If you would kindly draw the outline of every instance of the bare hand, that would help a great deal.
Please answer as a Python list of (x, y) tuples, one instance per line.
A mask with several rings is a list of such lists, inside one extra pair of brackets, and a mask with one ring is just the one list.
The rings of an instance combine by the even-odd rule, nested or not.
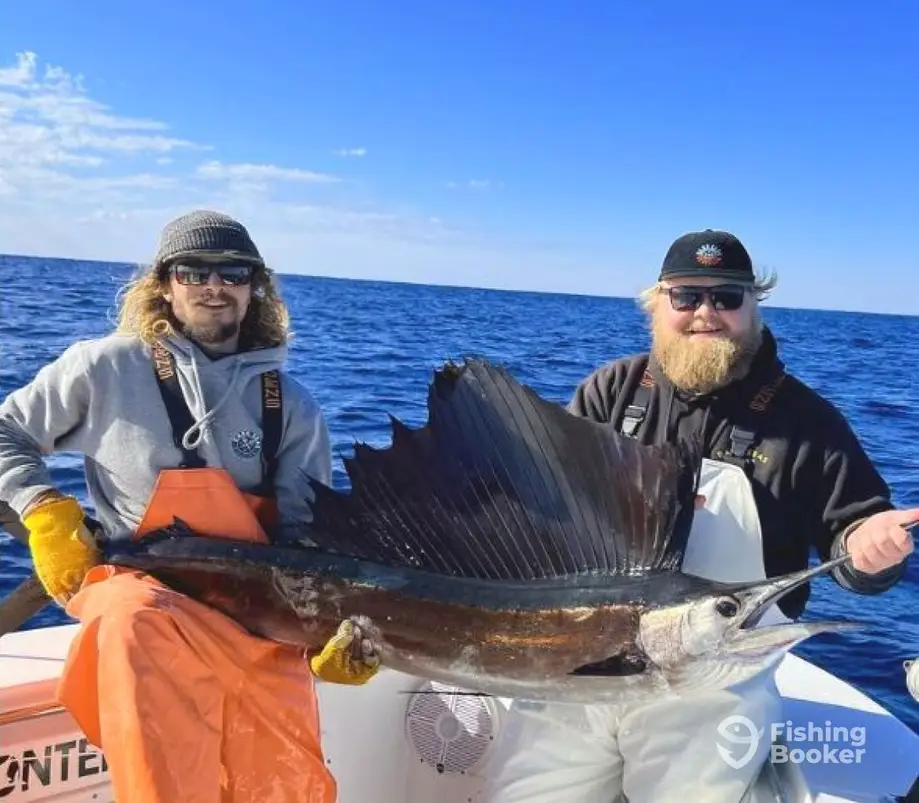
[(854, 530), (848, 537), (846, 542), (847, 550), (851, 554), (854, 568), (862, 573), (875, 574), (899, 563), (913, 551), (914, 547), (912, 536), (907, 528), (919, 522), (919, 507), (905, 510), (894, 510), (882, 512), (871, 516)]

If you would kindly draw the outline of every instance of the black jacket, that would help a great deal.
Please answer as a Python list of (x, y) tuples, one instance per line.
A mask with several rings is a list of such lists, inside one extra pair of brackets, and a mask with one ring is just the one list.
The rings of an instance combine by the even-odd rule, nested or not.
[[(654, 444), (699, 434), (704, 438), (707, 456), (719, 460), (731, 449), (730, 432), (733, 423), (757, 433), (748, 471), (763, 531), (765, 569), (769, 577), (806, 568), (812, 545), (822, 561), (841, 553), (843, 534), (866, 516), (892, 508), (889, 489), (867, 456), (840, 410), (784, 370), (773, 335), (766, 329), (763, 342), (747, 376), (710, 395), (693, 396), (676, 388), (665, 376), (656, 361), (645, 354), (617, 360), (599, 368), (579, 384), (568, 407), (572, 413), (621, 428), (626, 408), (633, 403), (637, 388), (644, 378), (647, 411), (634, 433), (641, 443)], [(887, 590), (899, 580), (905, 570), (907, 561), (871, 577), (846, 566), (832, 572), (839, 585), (859, 593), (874, 594)], [(810, 593), (806, 585), (788, 594), (779, 605), (793, 619), (803, 611)]]

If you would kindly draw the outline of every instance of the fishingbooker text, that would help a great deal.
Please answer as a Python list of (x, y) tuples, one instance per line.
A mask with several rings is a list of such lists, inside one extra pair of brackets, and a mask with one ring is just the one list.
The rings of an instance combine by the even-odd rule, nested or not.
[[(730, 766), (736, 769), (743, 767), (757, 755), (774, 764), (860, 764), (866, 755), (866, 726), (834, 724), (831, 720), (796, 722), (789, 720), (769, 723), (768, 728), (758, 726), (750, 719), (742, 715), (732, 715), (719, 722), (717, 730), (717, 750), (722, 759)], [(765, 756), (759, 748), (768, 731), (769, 749)]]

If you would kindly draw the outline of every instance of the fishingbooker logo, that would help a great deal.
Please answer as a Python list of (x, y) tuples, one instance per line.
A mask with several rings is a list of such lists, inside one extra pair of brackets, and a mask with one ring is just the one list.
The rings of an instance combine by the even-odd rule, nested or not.
[[(769, 733), (770, 741), (768, 759), (772, 764), (860, 764), (865, 756), (866, 730), (864, 726), (833, 725), (829, 720), (820, 723), (809, 721), (805, 724), (796, 725), (790, 720), (771, 723)], [(732, 715), (719, 722), (717, 729), (718, 734), (717, 749), (723, 761), (735, 769), (740, 769), (749, 763), (757, 753), (765, 730), (743, 715)]]
[[(764, 732), (763, 728), (757, 729), (754, 723), (748, 718), (742, 715), (733, 715), (724, 719), (718, 724), (717, 731), (720, 738), (716, 744), (719, 755), (730, 766), (735, 769), (739, 769), (746, 765), (754, 756)], [(733, 748), (725, 747), (722, 742), (726, 742), (734, 746), (739, 746), (744, 749), (737, 751), (741, 754), (737, 757)]]

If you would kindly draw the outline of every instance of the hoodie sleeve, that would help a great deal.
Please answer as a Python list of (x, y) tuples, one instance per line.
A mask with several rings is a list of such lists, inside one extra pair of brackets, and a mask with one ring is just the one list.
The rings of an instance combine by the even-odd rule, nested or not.
[[(822, 560), (841, 556), (845, 551), (845, 538), (864, 520), (877, 513), (893, 509), (889, 488), (873, 464), (847, 421), (835, 407), (830, 406), (826, 418), (825, 442), (819, 500), (820, 530), (824, 535), (817, 542), (817, 550)], [(874, 575), (859, 572), (847, 564), (833, 570), (832, 575), (843, 588), (863, 594), (876, 594), (887, 590), (897, 583), (906, 571), (907, 559), (898, 564)]]
[(69, 346), (55, 361), (43, 366), (31, 382), (9, 394), (0, 406), (0, 500), (6, 502), (19, 516), (41, 494), (55, 489), (43, 457), (61, 449), (68, 450), (68, 443), (85, 425), (91, 397), (91, 386), (82, 341)]
[(281, 539), (287, 541), (303, 541), (304, 531), (312, 519), (311, 504), (313, 500), (313, 493), (309, 483), (310, 477), (327, 485), (332, 485), (332, 459), (330, 435), (325, 417), (316, 401), (305, 388), (287, 377), (296, 392), (284, 394), (292, 401), (286, 424), (285, 436), (278, 453), (278, 463), (275, 478), (275, 490), (279, 514), (279, 529)]

